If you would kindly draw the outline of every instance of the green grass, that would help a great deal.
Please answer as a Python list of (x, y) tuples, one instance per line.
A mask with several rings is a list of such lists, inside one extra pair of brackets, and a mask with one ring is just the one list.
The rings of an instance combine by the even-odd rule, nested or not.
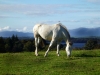
[(100, 50), (89, 50), (91, 51), (86, 50), (82, 50), (78, 51), (79, 50), (73, 50), (72, 52), (72, 56), (71, 58), (67, 58), (67, 56), (64, 50), (61, 50), (60, 53), (61, 54), (59, 58), (56, 54), (56, 51), (50, 51), (47, 57), (44, 57), (44, 53), (46, 52), (43, 51), (39, 52), (39, 56), (37, 58), (34, 54), (34, 52), (15, 53), (6, 53), (0, 54), (0, 74), (3, 75), (100, 75)]

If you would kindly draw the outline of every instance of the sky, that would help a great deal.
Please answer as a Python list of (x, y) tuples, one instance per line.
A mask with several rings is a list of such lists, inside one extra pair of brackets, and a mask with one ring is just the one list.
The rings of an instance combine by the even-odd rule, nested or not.
[(8, 30), (13, 31), (32, 32), (33, 26), (40, 23), (50, 24), (50, 25), (58, 23), (59, 21), (69, 29), (74, 29), (82, 27), (89, 28), (93, 28), (100, 27), (100, 0), (0, 0), (0, 31), (3, 31)]

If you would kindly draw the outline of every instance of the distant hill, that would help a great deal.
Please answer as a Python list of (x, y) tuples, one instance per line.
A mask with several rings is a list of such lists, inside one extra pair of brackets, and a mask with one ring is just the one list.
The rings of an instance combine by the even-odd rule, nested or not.
[(2, 31), (1, 33), (0, 31), (0, 36), (5, 37), (12, 37), (13, 34), (18, 36), (19, 37), (33, 37), (33, 33), (26, 32), (22, 32), (12, 31)]
[[(69, 30), (69, 32), (72, 38), (73, 37), (100, 37), (100, 27), (96, 28), (80, 28)], [(10, 31), (1, 31), (0, 34), (0, 36), (5, 37), (11, 37), (13, 34), (18, 36), (19, 37), (33, 37), (33, 33), (29, 32), (24, 32)]]
[(79, 28), (71, 30), (69, 30), (71, 36), (74, 37), (100, 37), (100, 27), (96, 28)]

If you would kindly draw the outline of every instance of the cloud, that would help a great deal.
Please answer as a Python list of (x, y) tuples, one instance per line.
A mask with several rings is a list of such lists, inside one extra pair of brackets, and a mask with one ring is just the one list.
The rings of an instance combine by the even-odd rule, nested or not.
[(25, 25), (25, 27), (17, 29), (16, 30), (16, 31), (21, 32), (28, 32), (28, 29)]
[(88, 0), (86, 1), (93, 2), (100, 2), (100, 0)]
[(90, 20), (90, 24), (96, 25), (100, 25), (100, 20)]
[(16, 29), (16, 31), (21, 32), (21, 30), (20, 29)]
[(9, 28), (11, 27), (7, 26), (2, 29), (6, 30), (11, 29)]
[[(0, 27), (0, 31), (13, 31), (24, 32), (28, 32), (28, 28), (26, 26), (22, 28), (12, 29), (10, 28), (12, 27), (6, 26), (4, 27)], [(29, 31), (30, 31), (30, 30), (29, 29)]]
[(42, 5), (36, 5), (22, 4), (0, 4), (0, 11), (3, 12), (11, 12), (18, 13), (26, 15), (40, 16), (47, 16), (57, 14), (65, 14), (66, 12), (69, 13), (67, 12), (71, 13), (75, 12), (79, 12), (79, 10), (71, 10), (71, 8), (75, 8), (77, 5), (72, 4), (74, 5), (69, 4), (71, 5), (65, 4), (56, 4)]
[(8, 26), (1, 28), (0, 26), (0, 31), (6, 31), (12, 29)]
[(16, 16), (6, 15), (1, 15), (0, 13), (0, 18), (20, 18)]
[(2, 29), (0, 27), (0, 31), (2, 31)]
[[(62, 14), (71, 13), (86, 12), (95, 12), (93, 13), (98, 12), (100, 12), (100, 10), (99, 9), (95, 9), (91, 7), (87, 6), (89, 5), (81, 4), (53, 4), (45, 5), (47, 4), (43, 5), (39, 4), (41, 5), (33, 5), (29, 4), (31, 5), (27, 4), (0, 4), (0, 12), (3, 13), (4, 15), (1, 15), (0, 18), (5, 18), (14, 17), (17, 15), (10, 15), (9, 14), (10, 13), (14, 13), (15, 14), (16, 13), (21, 15), (24, 14), (22, 15), (33, 16), (31, 17), (35, 16), (39, 16), (37, 17), (41, 16), (39, 17), (44, 16), (42, 17), (47, 16), (62, 15)], [(89, 2), (92, 0), (88, 0)], [(4, 13), (8, 14), (8, 15), (6, 15)], [(84, 10), (83, 8), (84, 6)], [(18, 18), (18, 15), (17, 16)]]
[(100, 0), (86, 0), (89, 2), (96, 3), (96, 4), (100, 4)]
[(24, 26), (23, 31), (26, 31), (27, 29), (27, 27), (25, 27)]
[(8, 16), (6, 15), (0, 15), (0, 18), (8, 18)]
[(88, 23), (86, 24), (88, 24), (92, 25), (96, 27), (100, 27), (100, 18), (95, 18), (93, 19), (89, 19), (84, 21)]

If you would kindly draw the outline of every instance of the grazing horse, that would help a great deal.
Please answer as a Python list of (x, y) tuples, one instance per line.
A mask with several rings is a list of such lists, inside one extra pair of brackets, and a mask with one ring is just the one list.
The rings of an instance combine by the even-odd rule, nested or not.
[(61, 41), (64, 40), (66, 43), (66, 50), (67, 56), (68, 58), (71, 54), (72, 47), (72, 43), (70, 41), (70, 35), (66, 27), (60, 23), (56, 23), (58, 24), (51, 25), (41, 24), (37, 24), (33, 27), (33, 31), (35, 40), (35, 47), (36, 45), (35, 55), (38, 56), (38, 46), (40, 42), (42, 39), (42, 38), (46, 40), (50, 41), (49, 47), (48, 48), (46, 52), (45, 53), (44, 57), (47, 56), (48, 53), (52, 46), (56, 43), (57, 43), (57, 54), (59, 57), (59, 46)]

